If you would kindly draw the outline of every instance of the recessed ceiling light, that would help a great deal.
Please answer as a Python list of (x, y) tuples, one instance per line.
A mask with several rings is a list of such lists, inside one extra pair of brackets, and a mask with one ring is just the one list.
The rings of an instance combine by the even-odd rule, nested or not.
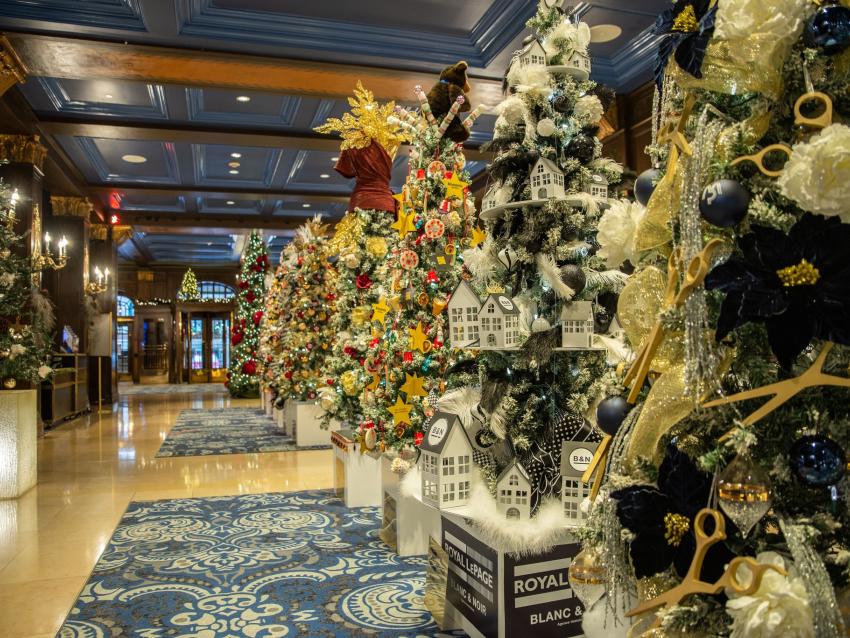
[(234, 152), (230, 154), (231, 157), (235, 159), (238, 159), (242, 157), (242, 154), (237, 152)]
[(112, 99), (113, 97), (113, 95), (108, 93), (104, 95), (104, 98), (108, 99)]
[(249, 96), (245, 95), (241, 95), (236, 97), (236, 100), (239, 102), (246, 103), (250, 101), (251, 99)]
[(239, 174), (239, 171), (235, 169), (228, 170), (230, 174), (235, 175)]
[(321, 174), (320, 177), (322, 179), (327, 179), (331, 176), (328, 174)]
[(228, 163), (228, 166), (232, 168), (237, 168), (241, 166), (240, 162), (234, 161)]
[(337, 156), (331, 158), (331, 161), (335, 162), (339, 160), (339, 157)]
[(613, 24), (602, 24), (590, 27), (591, 37), (591, 42), (596, 44), (610, 42), (618, 38), (622, 33), (622, 28)]
[(231, 200), (227, 200), (226, 204), (230, 206), (234, 205), (235, 203), (235, 201)]
[(308, 203), (303, 203), (302, 206), (304, 208), (309, 208), (310, 206), (310, 204)]
[(121, 157), (125, 162), (138, 164), (147, 162), (147, 158), (143, 156), (134, 154), (126, 154)]
[(212, 242), (207, 242), (206, 245), (208, 246), (212, 246)]

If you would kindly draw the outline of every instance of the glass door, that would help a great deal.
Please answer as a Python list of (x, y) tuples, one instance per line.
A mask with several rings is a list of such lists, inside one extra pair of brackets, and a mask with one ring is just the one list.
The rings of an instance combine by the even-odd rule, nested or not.
[(190, 383), (203, 383), (208, 381), (209, 375), (209, 370), (208, 359), (206, 349), (205, 321), (203, 317), (192, 316), (189, 323), (189, 356), (190, 364), (189, 377)]
[(132, 322), (128, 322), (119, 320), (117, 324), (116, 341), (116, 353), (117, 355), (116, 368), (119, 380), (130, 380), (132, 377), (132, 372), (130, 368), (131, 353), (130, 352)]
[(230, 327), (230, 318), (219, 316), (213, 316), (210, 322), (211, 332), (210, 347), (211, 361), (210, 380), (213, 382), (224, 382), (229, 364), (230, 352), (230, 341), (229, 337)]

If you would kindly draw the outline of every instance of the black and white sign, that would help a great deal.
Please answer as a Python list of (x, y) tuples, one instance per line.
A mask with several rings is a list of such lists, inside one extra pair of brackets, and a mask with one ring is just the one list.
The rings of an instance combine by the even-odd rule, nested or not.
[(584, 608), (570, 587), (568, 580), (568, 570), (574, 558), (581, 550), (581, 544), (574, 543), (557, 546), (548, 553), (522, 558), (506, 553), (504, 557), (505, 581), (505, 636), (533, 636), (537, 638), (564, 638), (583, 635), (581, 625)]
[(448, 557), (447, 590), (447, 600), (461, 613), (487, 638), (498, 638), (498, 556), (496, 552), (460, 527), (443, 517), (442, 522), (442, 546)]

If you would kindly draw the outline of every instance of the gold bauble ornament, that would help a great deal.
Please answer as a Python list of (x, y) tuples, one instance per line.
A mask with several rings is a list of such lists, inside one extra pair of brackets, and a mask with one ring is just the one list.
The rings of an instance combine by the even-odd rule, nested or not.
[(370, 237), (366, 239), (365, 246), (367, 253), (376, 258), (380, 258), (386, 255), (388, 251), (388, 246), (386, 240), (381, 237)]
[(357, 394), (357, 374), (354, 370), (349, 370), (340, 375), (340, 384), (344, 392), (349, 396), (353, 396)]
[(4, 379), (3, 384), (4, 388), (9, 389), (13, 389), (16, 387), (17, 383), (16, 379), (12, 377), (7, 377), (9, 378)]

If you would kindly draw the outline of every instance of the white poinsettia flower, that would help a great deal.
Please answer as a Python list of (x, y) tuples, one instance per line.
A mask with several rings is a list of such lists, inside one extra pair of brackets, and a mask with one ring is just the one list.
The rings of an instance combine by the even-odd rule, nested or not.
[(4, 272), (0, 277), (0, 285), (7, 288), (11, 287), (15, 283), (16, 277), (15, 273), (9, 272)]
[(850, 223), (850, 147), (850, 127), (840, 124), (832, 124), (805, 142), (794, 145), (789, 159), (778, 181), (782, 194), (796, 202), (802, 209), (824, 216), (840, 216), (843, 222)]
[(53, 372), (52, 368), (46, 365), (41, 365), (38, 369), (38, 374), (39, 378), (44, 379), (48, 376)]
[(573, 51), (586, 52), (591, 39), (590, 27), (585, 23), (575, 24), (568, 19), (565, 19), (553, 29), (543, 43), (544, 50), (550, 57), (569, 50)]
[(19, 344), (14, 344), (10, 347), (10, 351), (9, 358), (14, 359), (21, 355), (25, 354), (26, 349), (23, 345)]
[(598, 97), (594, 95), (586, 95), (579, 98), (576, 102), (573, 113), (575, 118), (585, 125), (598, 123), (602, 118), (604, 114), (604, 110)]
[(634, 244), (636, 230), (645, 212), (645, 208), (638, 203), (623, 199), (613, 201), (610, 207), (602, 216), (598, 225), (597, 239), (601, 247), (598, 255), (605, 259), (609, 268), (617, 268), (627, 260), (633, 264), (637, 264), (637, 255)]
[(743, 39), (755, 34), (767, 34), (788, 42), (796, 41), (802, 31), (806, 9), (810, 0), (772, 0), (768, 2), (761, 0), (725, 0), (718, 4), (714, 37), (725, 39)]
[[(779, 636), (786, 638), (812, 638), (814, 634), (813, 620), (807, 592), (801, 579), (797, 576), (792, 564), (775, 552), (762, 552), (756, 558), (757, 562), (775, 565), (784, 569), (788, 572), (787, 576), (773, 570), (765, 571), (759, 588), (752, 595), (742, 596), (727, 588), (726, 593), (729, 598), (726, 604), (726, 611), (733, 620), (731, 638), (768, 638)], [(746, 583), (751, 576), (751, 570), (744, 564), (737, 569), (740, 581)]]

